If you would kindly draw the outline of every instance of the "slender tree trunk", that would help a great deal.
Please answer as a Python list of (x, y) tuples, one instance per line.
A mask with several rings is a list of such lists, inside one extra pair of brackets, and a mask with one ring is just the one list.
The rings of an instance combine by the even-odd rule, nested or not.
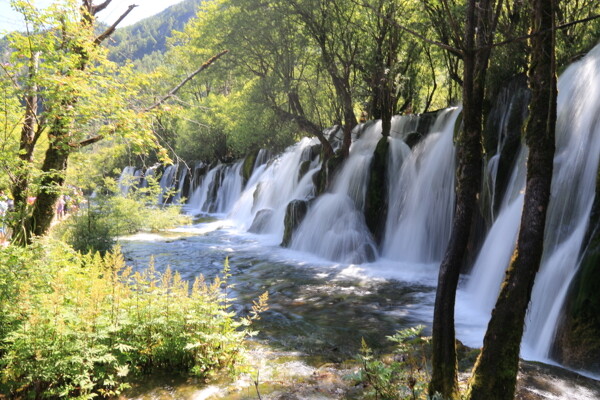
[(455, 297), (461, 268), (467, 248), (473, 214), (476, 208), (477, 194), (480, 188), (482, 155), (481, 139), (483, 104), (485, 88), (485, 80), (490, 52), (489, 45), (492, 39), (495, 0), (483, 0), (478, 2), (470, 0), (468, 4), (466, 32), (463, 55), (464, 59), (462, 129), (457, 140), (456, 203), (450, 240), (443, 260), (440, 267), (434, 312), (432, 335), (432, 376), (429, 388), (430, 395), (439, 392), (446, 398), (458, 398), (459, 394), (455, 342), (454, 317)]
[(525, 137), (529, 150), (527, 166), (527, 183), (517, 247), (514, 253), (504, 282), (485, 335), (483, 348), (475, 367), (471, 381), (469, 399), (476, 400), (513, 399), (518, 371), (519, 353), (526, 312), (542, 255), (546, 215), (550, 194), (555, 146), (556, 101), (555, 41), (553, 28), (555, 19), (555, 0), (532, 0), (532, 31), (540, 33), (531, 39), (532, 54), (529, 78), (532, 95), (529, 110), (529, 117), (525, 130)]
[(30, 176), (28, 167), (33, 161), (33, 154), (36, 142), (39, 137), (38, 124), (38, 97), (37, 93), (38, 89), (36, 82), (39, 60), (39, 52), (35, 52), (32, 56), (28, 75), (29, 81), (27, 85), (26, 94), (24, 98), (25, 106), (25, 112), (23, 125), (21, 131), (19, 146), (19, 158), (23, 162), (16, 174), (11, 190), (15, 207), (15, 211), (19, 216), (12, 227), (13, 231), (13, 237), (18, 241), (23, 231), (23, 227), (20, 222), (24, 221), (27, 211), (26, 202)]

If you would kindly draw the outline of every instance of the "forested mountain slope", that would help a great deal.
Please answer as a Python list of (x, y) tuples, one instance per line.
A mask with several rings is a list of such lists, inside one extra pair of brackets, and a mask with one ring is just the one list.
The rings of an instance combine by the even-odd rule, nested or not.
[(121, 63), (127, 60), (140, 60), (146, 56), (156, 56), (155, 52), (161, 54), (166, 51), (166, 44), (173, 30), (182, 30), (186, 22), (196, 15), (198, 7), (202, 0), (185, 0), (180, 3), (176, 4), (153, 16), (142, 20), (132, 25), (118, 29), (111, 38), (108, 44), (110, 51), (109, 58), (113, 61)]

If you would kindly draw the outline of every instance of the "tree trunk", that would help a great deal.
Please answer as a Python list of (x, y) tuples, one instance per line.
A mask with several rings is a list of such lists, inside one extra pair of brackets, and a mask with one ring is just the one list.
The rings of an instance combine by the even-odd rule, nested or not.
[[(68, 158), (70, 154), (68, 139), (69, 126), (63, 126), (62, 120), (57, 120), (49, 135), (52, 140), (46, 152), (44, 162), (41, 169), (44, 175), (43, 175), (31, 215), (27, 219), (25, 223), (25, 230), (26, 234), (25, 239), (27, 243), (31, 242), (32, 237), (44, 235), (50, 227), (55, 214), (55, 204), (61, 194), (61, 188), (64, 184)], [(63, 121), (69, 120), (66, 116)]]
[(455, 343), (454, 316), (455, 298), (461, 268), (468, 244), (471, 224), (481, 180), (482, 148), (481, 142), (483, 106), (486, 75), (492, 38), (494, 14), (494, 0), (483, 0), (478, 2), (470, 0), (468, 6), (466, 32), (463, 54), (464, 58), (462, 129), (457, 140), (456, 203), (451, 235), (445, 255), (440, 267), (434, 312), (432, 335), (432, 376), (429, 388), (429, 394), (441, 393), (446, 398), (458, 398), (459, 394), (457, 375), (457, 365)]
[(15, 211), (19, 217), (15, 221), (12, 227), (13, 233), (13, 237), (18, 241), (23, 231), (23, 227), (20, 222), (24, 221), (27, 211), (26, 203), (27, 197), (27, 192), (29, 185), (29, 166), (33, 161), (33, 154), (36, 142), (39, 137), (39, 130), (36, 130), (38, 123), (38, 87), (36, 83), (40, 52), (35, 52), (32, 57), (28, 76), (29, 80), (24, 98), (25, 108), (25, 112), (19, 145), (19, 158), (23, 163), (20, 165), (11, 188), (13, 198), (15, 207)]
[(519, 353), (527, 307), (530, 300), (532, 289), (542, 255), (546, 215), (550, 194), (555, 146), (556, 101), (557, 93), (555, 67), (554, 32), (555, 0), (532, 0), (532, 32), (540, 32), (531, 39), (532, 54), (529, 78), (532, 95), (529, 110), (529, 117), (525, 130), (525, 138), (530, 150), (527, 165), (527, 183), (518, 241), (485, 336), (483, 349), (477, 361), (471, 380), (469, 399), (476, 400), (513, 399), (518, 371)]

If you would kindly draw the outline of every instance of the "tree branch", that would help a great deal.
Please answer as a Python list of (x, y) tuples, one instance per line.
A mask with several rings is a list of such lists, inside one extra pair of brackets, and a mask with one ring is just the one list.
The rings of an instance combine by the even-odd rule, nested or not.
[[(98, 45), (111, 35), (116, 29), (116, 28), (122, 21), (137, 5), (133, 4), (128, 7), (128, 8), (117, 20), (116, 22), (94, 40), (94, 44)], [(99, 6), (99, 7), (105, 4), (106, 2)]]
[(150, 107), (143, 109), (143, 112), (147, 112), (159, 106), (168, 99), (176, 94), (179, 89), (192, 79), (199, 73), (206, 69), (218, 59), (222, 56), (229, 52), (229, 50), (225, 50), (220, 53), (212, 57), (208, 60), (199, 68), (186, 77), (183, 81), (170, 91), (167, 95), (163, 97)]
[(425, 42), (436, 46), (443, 49), (456, 56), (462, 59), (463, 55), (461, 50), (457, 48), (441, 42), (429, 39), (423, 35), (405, 26), (400, 24), (396, 21), (392, 19), (380, 14), (374, 7), (368, 4), (364, 3), (362, 6), (370, 9), (375, 12), (378, 16), (383, 19), (387, 22), (404, 31), (420, 39)]
[(107, 0), (102, 3), (98, 5), (92, 6), (92, 11), (91, 11), (94, 16), (98, 13), (105, 9), (112, 1), (113, 0)]
[(78, 143), (69, 143), (69, 146), (73, 148), (81, 148), (90, 145), (99, 141), (103, 139), (105, 137), (101, 135), (97, 135), (99, 136), (92, 137), (82, 141)]
[(564, 29), (582, 23), (584, 23), (600, 18), (600, 15), (593, 15), (593, 16), (563, 24), (555, 27), (542, 30), (526, 35), (515, 38), (505, 40), (483, 48), (477, 49), (478, 50), (497, 47), (509, 44), (518, 41), (527, 40), (552, 30), (556, 31)]

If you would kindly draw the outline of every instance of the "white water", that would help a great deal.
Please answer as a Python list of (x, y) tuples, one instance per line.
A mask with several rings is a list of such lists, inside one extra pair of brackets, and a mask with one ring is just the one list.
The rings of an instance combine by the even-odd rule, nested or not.
[(257, 157), (256, 165), (262, 162), (254, 171), (241, 195), (231, 210), (229, 218), (235, 221), (240, 228), (247, 229), (251, 226), (257, 213), (262, 210), (272, 210), (263, 232), (261, 232), (272, 236), (275, 242), (280, 243), (283, 236), (285, 211), (288, 203), (296, 199), (307, 199), (311, 196), (313, 191), (312, 176), (319, 168), (318, 158), (311, 163), (309, 170), (301, 180), (299, 180), (299, 168), (306, 150), (319, 142), (315, 139), (304, 138), (281, 155), (267, 164), (264, 164), (265, 156)]
[(363, 211), (369, 171), (369, 166), (376, 146), (381, 137), (381, 123), (377, 122), (368, 126), (358, 139), (353, 144), (350, 150), (350, 155), (334, 179), (331, 192), (320, 196), (310, 210), (295, 234), (290, 247), (294, 249), (313, 253), (330, 260), (341, 261), (347, 263), (362, 263), (373, 259), (377, 251), (375, 243), (365, 222)]
[[(557, 148), (555, 157), (551, 199), (546, 223), (545, 249), (540, 270), (537, 276), (526, 321), (526, 328), (522, 348), (522, 356), (543, 361), (548, 358), (567, 291), (578, 266), (580, 251), (594, 197), (596, 177), (600, 155), (600, 47), (596, 47), (590, 54), (567, 69), (559, 79), (557, 135)], [(477, 304), (485, 313), (487, 322), (512, 252), (520, 218), (521, 194), (514, 200), (515, 189), (505, 197), (503, 208), (487, 238), (471, 275), (467, 296), (472, 304)], [(524, 180), (522, 176), (524, 168), (522, 160), (517, 167), (522, 172), (513, 174), (512, 186), (523, 190)]]
[[(399, 173), (391, 173), (389, 209), (383, 252), (384, 258), (415, 263), (427, 263), (440, 261), (450, 235), (454, 201), (454, 156), (453, 135), (455, 122), (460, 110), (452, 109), (443, 112), (437, 119), (430, 134), (416, 146), (412, 152), (402, 164)], [(397, 165), (398, 161), (391, 164)]]

